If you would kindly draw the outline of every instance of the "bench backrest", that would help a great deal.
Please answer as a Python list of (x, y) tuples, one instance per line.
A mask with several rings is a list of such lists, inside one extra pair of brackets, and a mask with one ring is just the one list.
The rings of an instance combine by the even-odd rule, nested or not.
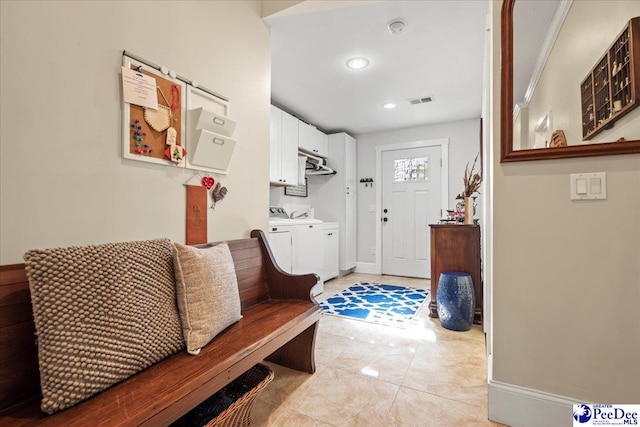
[[(30, 298), (29, 286), (24, 264), (0, 265), (0, 412), (20, 402), (40, 396), (40, 388), (35, 329)], [(228, 242), (235, 266), (242, 309), (245, 309), (269, 298), (267, 287), (266, 251), (257, 237)], [(217, 243), (197, 245), (203, 247), (211, 246)]]

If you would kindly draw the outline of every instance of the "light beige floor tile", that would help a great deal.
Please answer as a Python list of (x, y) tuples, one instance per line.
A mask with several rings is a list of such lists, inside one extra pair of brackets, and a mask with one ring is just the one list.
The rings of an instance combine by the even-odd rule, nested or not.
[(408, 370), (402, 385), (407, 387), (476, 405), (480, 405), (487, 400), (486, 361), (482, 347), (472, 341), (460, 340), (437, 341), (429, 345), (421, 344)]
[(415, 350), (409, 347), (401, 347), (393, 346), (383, 343), (374, 343), (359, 341), (357, 340), (352, 342), (335, 359), (331, 366), (338, 368), (343, 369), (356, 374), (360, 374), (396, 384), (401, 384), (415, 354)]
[(306, 382), (323, 370), (318, 368), (314, 375), (286, 368), (276, 364), (267, 362), (263, 362), (273, 370), (274, 374), (274, 380), (266, 386), (260, 393), (259, 398), (264, 401), (275, 404), (280, 405), (290, 396), (296, 393), (297, 390)]
[(315, 350), (315, 358), (317, 367), (333, 364), (336, 358), (343, 352), (345, 348), (348, 348), (352, 339), (343, 336), (322, 332), (318, 332), (316, 337)]
[(412, 426), (421, 427), (433, 426), (444, 427), (450, 426), (454, 427), (465, 426), (488, 426), (497, 425), (488, 420), (486, 409), (447, 399), (439, 396), (403, 387), (399, 391), (396, 399), (391, 409), (387, 425), (408, 427)]
[(251, 414), (252, 420), (252, 427), (300, 427), (304, 426), (315, 427), (335, 427), (325, 422), (311, 418), (307, 416), (290, 410), (280, 406), (257, 399)]
[(271, 403), (258, 398), (254, 401), (254, 406), (251, 412), (252, 427), (266, 427), (274, 425), (277, 419), (287, 410), (276, 404)]
[(334, 425), (318, 420), (312, 418), (302, 414), (293, 411), (287, 410), (278, 418), (272, 426), (277, 427), (334, 427)]
[(300, 414), (338, 426), (354, 425), (355, 419), (370, 417), (378, 419), (389, 411), (399, 387), (384, 381), (369, 378), (363, 375), (355, 374), (345, 370), (329, 367), (317, 373), (294, 392), (283, 402), (283, 406)]

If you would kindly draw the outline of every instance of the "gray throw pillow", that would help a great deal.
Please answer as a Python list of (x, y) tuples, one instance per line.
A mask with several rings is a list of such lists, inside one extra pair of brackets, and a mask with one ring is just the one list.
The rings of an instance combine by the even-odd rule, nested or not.
[(222, 243), (212, 247), (202, 249), (175, 243), (174, 267), (176, 278), (177, 301), (183, 332), (184, 339), (189, 353), (197, 355), (201, 349), (223, 330), (241, 318), (241, 306), (234, 263), (227, 243)]

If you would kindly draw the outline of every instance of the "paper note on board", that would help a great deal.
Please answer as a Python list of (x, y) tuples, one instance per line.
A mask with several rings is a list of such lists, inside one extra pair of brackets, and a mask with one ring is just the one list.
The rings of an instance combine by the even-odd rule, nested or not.
[(156, 88), (156, 79), (152, 77), (124, 66), (122, 68), (123, 96), (123, 101), (129, 103), (145, 107), (156, 110), (158, 109), (158, 104)]

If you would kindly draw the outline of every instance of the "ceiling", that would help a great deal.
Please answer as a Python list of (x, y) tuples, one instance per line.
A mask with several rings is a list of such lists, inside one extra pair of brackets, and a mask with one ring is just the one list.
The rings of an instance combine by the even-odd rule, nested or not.
[(513, 75), (514, 87), (514, 103), (524, 101), (536, 68), (537, 62), (541, 60), (539, 56), (551, 25), (560, 5), (560, 0), (528, 0), (517, 2), (513, 12), (514, 34), (514, 55), (513, 59), (514, 63)]
[[(395, 0), (375, 2), (309, 13), (270, 17), (265, 20), (271, 26), (272, 48), (272, 103), (327, 132), (344, 131), (355, 134), (481, 117), (484, 47), (488, 2), (479, 0), (461, 1), (409, 1)], [(362, 70), (347, 70), (345, 62), (356, 55), (370, 59), (369, 67)], [(391, 35), (386, 26), (394, 18), (403, 18), (408, 25), (400, 35)], [(410, 105), (407, 99), (432, 96), (433, 102)], [(381, 107), (385, 102), (394, 102), (399, 106), (389, 111)]]

